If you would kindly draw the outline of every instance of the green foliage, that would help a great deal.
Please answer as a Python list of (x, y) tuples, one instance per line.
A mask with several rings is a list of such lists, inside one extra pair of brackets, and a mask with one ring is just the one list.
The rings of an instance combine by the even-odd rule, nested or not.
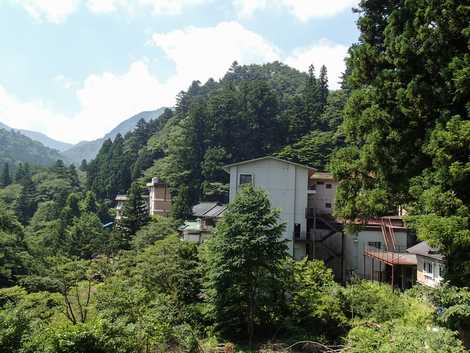
[[(142, 278), (142, 284), (150, 291), (163, 293), (171, 298), (171, 300), (179, 306), (199, 302), (198, 298), (201, 288), (201, 276), (199, 272), (199, 267), (198, 254), (196, 245), (187, 242), (183, 242), (177, 237), (173, 235), (160, 240), (149, 246), (139, 255), (137, 268)], [(188, 313), (180, 313), (183, 315)]]
[(158, 215), (152, 217), (149, 223), (138, 230), (132, 240), (133, 248), (141, 250), (150, 245), (154, 244), (157, 240), (161, 240), (171, 235), (176, 235), (176, 224), (174, 220), (169, 217), (163, 217)]
[(348, 321), (343, 311), (340, 293), (342, 288), (334, 280), (332, 270), (327, 268), (324, 263), (318, 260), (309, 260), (305, 259), (297, 262), (291, 260), (289, 265), (293, 267), (292, 276), (292, 286), (289, 290), (289, 313), (291, 317), (292, 333), (298, 335), (302, 333), (306, 336), (312, 336), (312, 330), (317, 337), (323, 336), (333, 339), (339, 336), (346, 330)]
[(16, 277), (27, 272), (26, 264), (29, 257), (23, 238), (24, 236), (23, 229), (17, 219), (12, 213), (8, 211), (0, 204), (0, 287), (12, 284), (17, 279)]
[(453, 332), (443, 328), (435, 328), (419, 326), (408, 326), (392, 323), (387, 323), (382, 326), (374, 327), (366, 327), (360, 326), (352, 329), (348, 335), (346, 347), (343, 352), (354, 353), (389, 353), (400, 352), (439, 353), (443, 352), (450, 353), (462, 353), (466, 352), (461, 343)]
[(263, 191), (255, 189), (250, 185), (242, 190), (228, 207), (223, 220), (217, 224), (215, 233), (211, 239), (207, 241), (207, 248), (204, 256), (206, 281), (205, 290), (210, 309), (218, 329), (221, 333), (232, 337), (236, 335), (246, 335), (251, 343), (255, 329), (261, 327), (267, 328), (279, 319), (276, 314), (280, 311), (283, 302), (282, 295), (282, 279), (284, 271), (282, 264), (287, 248), (285, 243), (281, 238), (284, 227), (278, 220), (279, 214), (277, 210), (272, 210), (267, 196)]
[(0, 177), (0, 185), (4, 187), (5, 187), (11, 184), (11, 182), (12, 182), (10, 173), (9, 164), (7, 163), (5, 163), (2, 171)]
[[(338, 216), (348, 219), (375, 217), (395, 212), (398, 206), (403, 206), (417, 218), (418, 238), (429, 240), (451, 261), (447, 278), (458, 285), (468, 283), (469, 269), (468, 233), (470, 229), (468, 219), (470, 200), (469, 147), (470, 135), (469, 114), (470, 92), (467, 87), (470, 81), (468, 47), (470, 32), (468, 20), (470, 9), (459, 1), (425, 2), (421, 1), (391, 2), (365, 0), (360, 3), (358, 26), (361, 32), (359, 43), (351, 47), (346, 80), (351, 94), (344, 111), (344, 123), (342, 127), (348, 147), (336, 154), (332, 169), (339, 182), (336, 206)], [(448, 210), (443, 202), (444, 197), (451, 201)]]
[(352, 319), (353, 328), (349, 332), (346, 338), (345, 352), (402, 352), (406, 351), (427, 352), (465, 352), (464, 348), (454, 332), (439, 326), (433, 322), (433, 315), (434, 311), (427, 301), (414, 295), (403, 294), (395, 292), (387, 285), (363, 281), (348, 287), (343, 291), (345, 309)]
[(128, 199), (124, 205), (122, 212), (122, 217), (117, 221), (115, 229), (115, 234), (118, 238), (114, 240), (117, 242), (116, 246), (121, 249), (130, 249), (131, 241), (133, 237), (140, 228), (147, 224), (149, 219), (147, 206), (142, 196), (142, 190), (138, 183), (133, 183), (128, 194)]
[(91, 259), (92, 257), (102, 253), (106, 245), (107, 238), (102, 226), (101, 222), (96, 214), (90, 213), (85, 213), (74, 219), (71, 225), (65, 230), (65, 246), (69, 255), (79, 257), (83, 259)]

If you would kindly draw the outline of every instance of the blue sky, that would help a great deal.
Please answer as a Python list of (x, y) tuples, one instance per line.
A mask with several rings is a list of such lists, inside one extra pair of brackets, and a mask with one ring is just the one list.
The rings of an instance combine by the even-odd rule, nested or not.
[(324, 63), (328, 68), (331, 88), (336, 88), (339, 74), (344, 70), (344, 57), (349, 46), (357, 40), (358, 34), (355, 23), (357, 17), (350, 9), (357, 5), (357, 0), (60, 0), (1, 0), (0, 6), (0, 121), (12, 127), (41, 131), (54, 138), (73, 143), (100, 137), (121, 121), (141, 111), (173, 105), (176, 93), (187, 88), (192, 80), (206, 81), (209, 77), (220, 78), (235, 59), (242, 64), (261, 63), (279, 60), (305, 72), (311, 62), (318, 68)]

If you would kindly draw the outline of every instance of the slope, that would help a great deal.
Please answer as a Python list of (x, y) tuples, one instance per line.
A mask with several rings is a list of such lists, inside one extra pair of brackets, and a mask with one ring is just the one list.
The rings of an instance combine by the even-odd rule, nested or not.
[(121, 123), (109, 132), (102, 138), (90, 141), (83, 141), (72, 147), (64, 151), (63, 154), (67, 159), (74, 163), (78, 164), (84, 159), (89, 161), (96, 157), (97, 154), (105, 140), (109, 139), (113, 139), (119, 134), (124, 135), (128, 132), (133, 130), (140, 119), (147, 121), (158, 118), (166, 108), (163, 107), (153, 111), (142, 112), (131, 117)]

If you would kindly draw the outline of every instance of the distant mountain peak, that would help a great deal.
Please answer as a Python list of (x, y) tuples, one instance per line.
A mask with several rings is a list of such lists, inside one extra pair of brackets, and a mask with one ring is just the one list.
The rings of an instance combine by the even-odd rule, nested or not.
[(123, 121), (101, 138), (90, 141), (82, 141), (63, 152), (64, 156), (69, 160), (77, 164), (81, 162), (83, 159), (90, 160), (95, 158), (102, 145), (105, 140), (109, 139), (113, 140), (119, 133), (123, 136), (128, 132), (132, 131), (136, 127), (137, 123), (140, 119), (143, 119), (148, 122), (148, 121), (159, 118), (161, 114), (165, 111), (166, 107), (162, 107), (152, 111), (143, 111)]

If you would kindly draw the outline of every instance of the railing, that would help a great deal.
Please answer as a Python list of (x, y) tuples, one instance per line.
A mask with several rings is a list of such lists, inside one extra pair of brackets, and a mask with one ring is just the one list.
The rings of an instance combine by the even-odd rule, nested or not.
[(387, 250), (386, 248), (376, 247), (378, 246), (367, 245), (364, 250), (364, 255), (374, 257), (386, 263), (391, 264), (400, 264), (400, 259), (405, 255), (409, 255), (406, 251), (406, 247), (398, 246), (395, 245), (394, 251)]

